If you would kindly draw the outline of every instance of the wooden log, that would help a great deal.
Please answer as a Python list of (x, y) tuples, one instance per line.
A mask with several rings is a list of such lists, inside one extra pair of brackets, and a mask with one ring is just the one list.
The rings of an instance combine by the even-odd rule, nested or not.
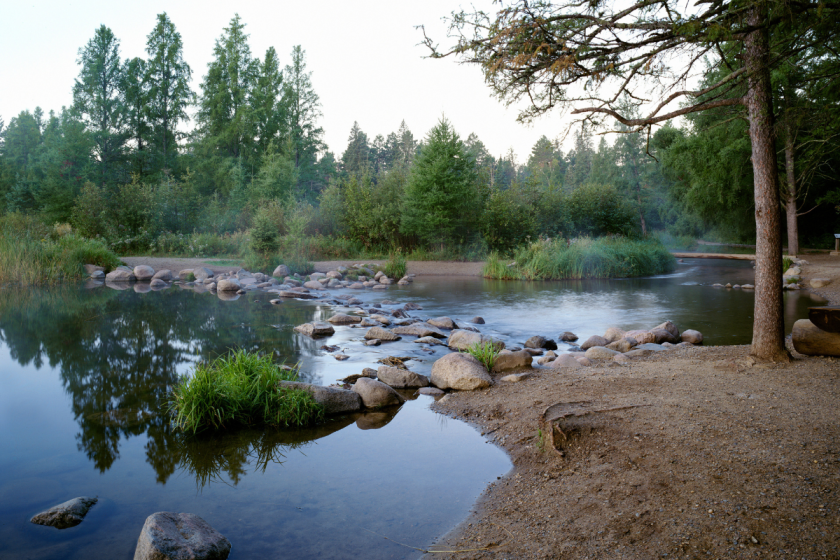
[(831, 333), (840, 333), (840, 307), (836, 306), (822, 306), (820, 307), (809, 307), (809, 319), (815, 326), (824, 331)]
[[(754, 261), (756, 257), (754, 254), (730, 254), (708, 253), (671, 252), (675, 258), (693, 258), (714, 259), (743, 260)], [(784, 258), (796, 258), (789, 256), (785, 255)]]
[(795, 322), (792, 333), (792, 339), (794, 347), (798, 353), (808, 355), (840, 356), (840, 333), (833, 333), (827, 332), (818, 328), (808, 319), (803, 319)]

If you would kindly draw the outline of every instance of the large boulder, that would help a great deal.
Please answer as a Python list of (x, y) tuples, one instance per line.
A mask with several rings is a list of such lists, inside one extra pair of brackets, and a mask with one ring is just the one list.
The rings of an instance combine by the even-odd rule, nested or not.
[(586, 350), (593, 347), (605, 347), (609, 342), (606, 338), (598, 335), (593, 335), (584, 342), (580, 347), (581, 349)]
[(405, 369), (387, 366), (383, 365), (378, 368), (377, 372), (377, 376), (379, 380), (393, 388), (408, 388), (425, 387), (429, 386), (429, 378), (423, 375), (418, 374)]
[(62, 529), (73, 527), (81, 523), (89, 510), (99, 500), (95, 497), (77, 497), (55, 506), (32, 517), (31, 523), (55, 527), (55, 528)]
[(307, 336), (314, 338), (330, 336), (335, 333), (333, 326), (325, 322), (313, 322), (307, 323), (295, 327), (295, 330)]
[(488, 343), (493, 344), (497, 350), (501, 350), (505, 348), (504, 342), (483, 334), (459, 329), (451, 331), (447, 344), (451, 348), (461, 350), (466, 350), (475, 344), (484, 344)]
[(362, 317), (358, 316), (354, 316), (341, 313), (337, 313), (339, 314), (334, 315), (327, 320), (334, 325), (339, 325), (356, 324), (362, 322)]
[(567, 368), (576, 369), (583, 367), (576, 358), (569, 354), (560, 354), (557, 358), (550, 363), (550, 367), (553, 369)]
[(485, 368), (477, 359), (470, 355), (461, 353), (451, 353), (437, 360), (432, 366), (431, 379), (432, 383), (440, 389), (473, 390), (485, 388), (492, 385), (492, 379)]
[(194, 276), (196, 280), (201, 281), (214, 277), (214, 272), (208, 268), (204, 267), (199, 267), (192, 270)]
[(554, 341), (539, 335), (536, 335), (529, 338), (524, 344), (525, 348), (554, 350), (558, 348)]
[(675, 339), (679, 340), (680, 336), (680, 332), (674, 323), (670, 321), (667, 321), (651, 329), (651, 331), (658, 329), (664, 330), (670, 333)]
[(531, 367), (533, 358), (530, 353), (524, 350), (515, 351), (503, 350), (496, 356), (493, 366), (492, 371), (496, 373), (514, 369), (518, 369), (527, 367)]
[(599, 346), (595, 346), (590, 348), (586, 350), (585, 357), (591, 360), (596, 360), (611, 359), (620, 352), (604, 347)]
[(354, 385), (352, 390), (360, 395), (362, 401), (365, 407), (370, 408), (375, 408), (402, 404), (404, 400), (393, 388), (380, 381), (368, 378), (359, 378)]
[(164, 281), (169, 282), (173, 280), (173, 275), (170, 269), (163, 269), (154, 273), (152, 278)]
[(273, 277), (284, 278), (290, 275), (291, 271), (287, 265), (281, 264), (274, 269), (272, 275)]
[(193, 274), (193, 269), (184, 269), (179, 271), (178, 276), (179, 280), (183, 281), (185, 282), (190, 280), (190, 278), (195, 279), (194, 275)]
[(356, 393), (349, 390), (332, 387), (325, 387), (301, 382), (281, 381), (280, 386), (306, 390), (313, 396), (314, 400), (323, 406), (325, 414), (327, 415), (359, 411), (362, 407), (362, 401), (360, 396)]
[(241, 289), (241, 285), (239, 280), (234, 278), (224, 279), (218, 281), (216, 287), (219, 292), (235, 292)]
[(134, 277), (139, 281), (146, 281), (151, 280), (154, 276), (155, 272), (153, 268), (149, 266), (145, 265), (139, 265), (133, 268)]
[(365, 339), (370, 340), (376, 339), (385, 342), (397, 341), (402, 338), (391, 331), (384, 329), (380, 327), (373, 327), (367, 331), (365, 335)]
[(224, 560), (228, 558), (231, 547), (230, 541), (211, 527), (206, 521), (196, 515), (189, 513), (158, 512), (149, 516), (146, 520), (140, 534), (134, 556), (134, 560)]
[(611, 343), (606, 346), (609, 349), (617, 351), (622, 353), (630, 350), (634, 347), (638, 345), (638, 341), (631, 337), (625, 337), (621, 339)]
[(606, 330), (604, 337), (607, 340), (607, 344), (615, 342), (622, 339), (626, 337), (626, 332), (619, 328), (615, 327), (611, 327)]
[(820, 329), (808, 319), (802, 319), (795, 322), (792, 331), (792, 338), (794, 347), (797, 352), (807, 355), (840, 356), (840, 333), (831, 333)]
[(105, 278), (107, 282), (130, 282), (136, 280), (136, 278), (133, 271), (120, 267), (108, 273)]
[(402, 335), (411, 335), (421, 337), (432, 336), (438, 338), (446, 338), (446, 335), (436, 328), (428, 324), (420, 323), (416, 323), (410, 325), (400, 326), (393, 329), (394, 333)]
[(655, 335), (648, 331), (642, 330), (634, 330), (626, 332), (626, 336), (634, 338), (639, 344), (651, 343), (655, 343)]
[(323, 284), (322, 284), (316, 280), (311, 280), (303, 283), (303, 287), (304, 287), (311, 290), (323, 290), (324, 288)]
[(449, 330), (458, 328), (457, 326), (451, 318), (445, 316), (427, 320), (427, 323), (437, 328), (449, 329)]
[(675, 336), (669, 330), (654, 328), (649, 331), (654, 337), (654, 343), (661, 344), (666, 342), (674, 344), (680, 342), (679, 335)]
[(703, 335), (698, 331), (691, 329), (686, 329), (681, 335), (681, 342), (687, 342), (693, 344), (703, 344)]

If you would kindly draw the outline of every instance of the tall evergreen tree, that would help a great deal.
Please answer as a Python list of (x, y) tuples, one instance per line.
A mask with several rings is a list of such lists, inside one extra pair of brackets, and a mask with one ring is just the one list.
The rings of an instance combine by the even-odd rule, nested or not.
[(371, 171), (371, 154), (372, 150), (369, 144), (367, 135), (360, 129), (358, 122), (354, 122), (348, 138), (348, 146), (342, 156), (342, 168), (345, 174), (350, 175), (357, 175), (367, 173)]
[(77, 62), (82, 68), (73, 88), (74, 108), (82, 117), (85, 124), (91, 132), (96, 148), (96, 157), (98, 161), (98, 182), (105, 184), (121, 179), (120, 168), (123, 159), (125, 144), (129, 136), (125, 122), (125, 109), (120, 89), (123, 82), (122, 75), (123, 68), (120, 58), (120, 43), (109, 28), (103, 25), (96, 30), (93, 38), (80, 50)]
[(258, 152), (263, 155), (271, 142), (278, 142), (285, 131), (285, 109), (281, 101), (283, 89), (283, 75), (279, 65), (279, 60), (274, 47), (269, 47), (262, 62), (258, 66), (258, 73), (253, 91), (251, 95), (252, 121), (254, 127), (253, 134), (256, 139)]
[(195, 95), (189, 85), (193, 71), (183, 58), (183, 46), (181, 36), (165, 12), (157, 15), (157, 23), (153, 31), (148, 35), (146, 49), (149, 59), (147, 65), (148, 101), (148, 115), (153, 127), (153, 137), (156, 169), (168, 170), (173, 167), (178, 148), (178, 142), (184, 135), (177, 130), (178, 123), (188, 121), (187, 107), (193, 102)]
[(149, 86), (147, 76), (147, 66), (145, 61), (139, 58), (127, 59), (123, 66), (121, 89), (122, 101), (125, 112), (126, 127), (133, 145), (133, 151), (129, 157), (130, 163), (129, 168), (131, 172), (141, 176), (147, 173), (150, 162), (149, 148), (148, 144), (151, 133), (151, 126), (149, 122)]
[(325, 149), (322, 141), (323, 129), (316, 125), (321, 115), (320, 100), (311, 83), (311, 71), (307, 71), (305, 53), (301, 46), (297, 44), (292, 51), (292, 63), (285, 67), (284, 74), (283, 105), (286, 113), (288, 129), (294, 146), (294, 161), (299, 173), (299, 182), (302, 189), (312, 194), (316, 186), (315, 167), (318, 153)]

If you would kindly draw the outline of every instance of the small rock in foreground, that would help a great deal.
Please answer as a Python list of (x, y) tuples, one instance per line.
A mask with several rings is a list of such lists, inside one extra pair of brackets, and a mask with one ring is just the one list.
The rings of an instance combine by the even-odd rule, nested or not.
[(133, 560), (224, 560), (228, 558), (231, 547), (230, 541), (211, 527), (206, 521), (194, 514), (184, 513), (159, 512), (151, 515), (147, 518), (140, 535)]
[(55, 506), (32, 517), (30, 521), (35, 524), (50, 526), (60, 529), (73, 527), (81, 523), (89, 510), (99, 500), (95, 497), (77, 497)]

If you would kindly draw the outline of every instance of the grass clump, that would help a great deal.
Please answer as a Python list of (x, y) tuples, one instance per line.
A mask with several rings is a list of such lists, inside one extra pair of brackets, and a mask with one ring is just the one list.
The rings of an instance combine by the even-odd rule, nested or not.
[(476, 342), (465, 351), (476, 358), (479, 362), (483, 364), (488, 371), (492, 371), (496, 358), (500, 352), (496, 346), (496, 345), (491, 342)]
[(677, 264), (673, 256), (657, 239), (636, 240), (623, 237), (612, 236), (596, 238), (580, 238), (568, 241), (563, 239), (539, 240), (516, 250), (511, 260), (505, 260), (497, 253), (491, 254), (483, 270), (484, 277), (503, 279), (541, 280), (596, 278), (619, 278), (655, 275), (672, 271)]
[(88, 239), (76, 235), (67, 224), (58, 224), (54, 227), (47, 226), (32, 217), (19, 214), (10, 214), (0, 218), (0, 283), (15, 283), (27, 286), (34, 285), (49, 285), (71, 280), (79, 280), (85, 276), (83, 264), (92, 264), (102, 266), (108, 270), (115, 268), (121, 264), (117, 256), (106, 247), (101, 241)]
[(406, 258), (402, 254), (400, 248), (396, 251), (391, 253), (388, 260), (385, 265), (383, 272), (390, 278), (399, 279), (405, 276), (407, 268)]
[(280, 386), (280, 381), (295, 381), (298, 375), (297, 370), (284, 370), (275, 365), (270, 357), (240, 350), (219, 358), (207, 364), (200, 363), (195, 368), (192, 376), (183, 378), (171, 393), (170, 410), (176, 415), (175, 424), (184, 431), (195, 433), (206, 430), (216, 430), (239, 426), (267, 425), (272, 426), (302, 426), (323, 418), (323, 408), (308, 391)]

